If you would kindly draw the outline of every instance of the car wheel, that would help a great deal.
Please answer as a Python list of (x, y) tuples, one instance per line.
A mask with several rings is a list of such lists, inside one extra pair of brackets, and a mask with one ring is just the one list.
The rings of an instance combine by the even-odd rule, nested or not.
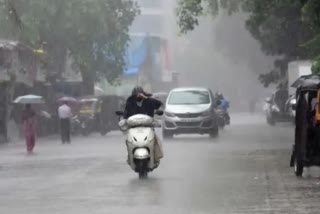
[(295, 145), (295, 149), (293, 155), (293, 162), (294, 172), (297, 177), (301, 177), (303, 175), (304, 167), (302, 151), (301, 145), (299, 144), (300, 145)]

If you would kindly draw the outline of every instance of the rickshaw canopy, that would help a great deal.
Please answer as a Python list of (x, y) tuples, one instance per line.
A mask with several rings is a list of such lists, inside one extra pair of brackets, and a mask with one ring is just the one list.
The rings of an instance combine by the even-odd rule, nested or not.
[(298, 89), (302, 91), (315, 91), (319, 89), (320, 87), (320, 76), (318, 75), (307, 75), (309, 76), (304, 76), (304, 77), (300, 79), (299, 86), (299, 88)]

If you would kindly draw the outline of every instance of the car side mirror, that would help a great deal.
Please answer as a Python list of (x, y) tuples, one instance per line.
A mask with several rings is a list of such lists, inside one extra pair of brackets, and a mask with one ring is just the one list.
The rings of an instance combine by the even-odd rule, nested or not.
[(114, 113), (118, 116), (124, 116), (124, 112), (122, 111), (117, 111)]
[(165, 113), (161, 110), (157, 110), (155, 113), (156, 115), (161, 116)]

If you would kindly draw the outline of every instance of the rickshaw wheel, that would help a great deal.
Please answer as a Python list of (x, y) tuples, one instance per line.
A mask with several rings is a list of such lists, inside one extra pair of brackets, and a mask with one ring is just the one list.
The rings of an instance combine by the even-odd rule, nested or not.
[(302, 162), (300, 158), (299, 160), (299, 158), (295, 156), (294, 159), (294, 170), (295, 174), (297, 177), (301, 177), (303, 174), (304, 167)]

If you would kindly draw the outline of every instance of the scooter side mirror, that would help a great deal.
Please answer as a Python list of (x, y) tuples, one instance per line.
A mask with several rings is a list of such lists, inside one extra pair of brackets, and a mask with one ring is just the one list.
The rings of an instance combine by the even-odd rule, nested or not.
[(123, 116), (124, 114), (124, 112), (122, 111), (117, 111), (114, 113), (118, 116)]
[(155, 113), (156, 115), (161, 116), (165, 113), (161, 110), (157, 110)]

